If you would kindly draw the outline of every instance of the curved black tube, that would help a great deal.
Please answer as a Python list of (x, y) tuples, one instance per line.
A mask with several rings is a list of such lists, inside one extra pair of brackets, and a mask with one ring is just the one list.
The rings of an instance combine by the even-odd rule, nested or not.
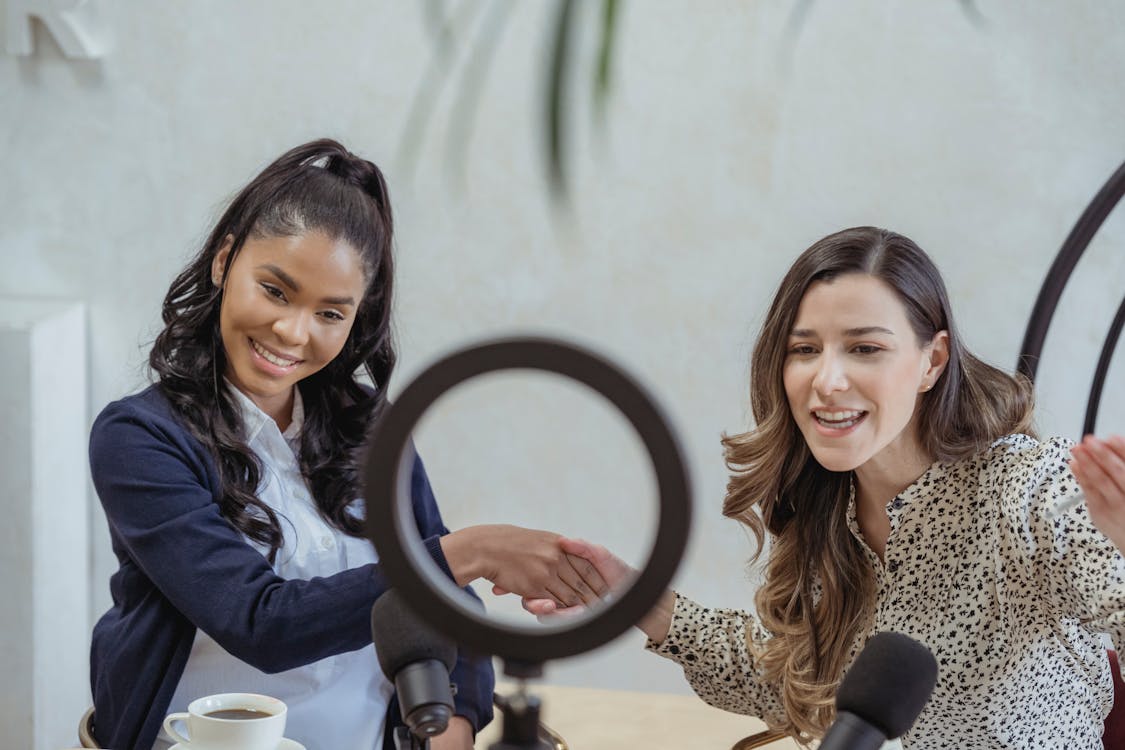
[(1093, 434), (1095, 430), (1095, 422), (1106, 375), (1110, 366), (1116, 345), (1125, 325), (1125, 296), (1122, 301), (1111, 324), (1100, 355), (1092, 384), (1083, 427), (1083, 435)]
[(1032, 311), (1020, 350), (1016, 369), (1030, 379), (1034, 380), (1048, 328), (1064, 288), (1076, 265), (1092, 239), (1107, 217), (1125, 193), (1125, 163), (1123, 163), (1109, 179), (1090, 203), (1068, 236), (1048, 272)]

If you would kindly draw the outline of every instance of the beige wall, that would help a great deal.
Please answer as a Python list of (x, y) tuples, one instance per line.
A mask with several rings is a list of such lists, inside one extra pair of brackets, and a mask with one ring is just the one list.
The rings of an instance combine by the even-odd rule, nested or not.
[[(454, 346), (499, 333), (530, 330), (578, 339), (608, 353), (646, 379), (676, 421), (694, 472), (698, 520), (678, 586), (706, 603), (749, 606), (753, 591), (742, 570), (752, 546), (746, 534), (718, 514), (726, 479), (717, 437), (747, 426), (747, 357), (770, 294), (790, 260), (814, 239), (843, 226), (872, 223), (904, 231), (932, 254), (946, 275), (963, 332), (980, 355), (1010, 368), (1041, 279), (1075, 219), (1125, 155), (1122, 45), (1125, 5), (1091, 0), (1064, 3), (980, 2), (986, 23), (976, 25), (956, 1), (811, 3), (798, 32), (790, 24), (795, 2), (623, 2), (613, 94), (600, 129), (590, 111), (591, 34), (581, 40), (571, 103), (573, 203), (570, 213), (552, 212), (540, 159), (542, 65), (550, 3), (515, 4), (483, 88), (460, 183), (445, 154), (460, 78), (455, 74), (441, 91), (415, 167), (396, 159), (410, 107), (433, 50), (420, 3), (345, 1), (195, 0), (181, 3), (100, 2), (112, 44), (99, 61), (68, 61), (40, 28), (32, 57), (0, 56), (0, 259), (0, 293), (75, 299), (88, 306), (90, 413), (144, 381), (143, 361), (168, 281), (198, 245), (225, 198), (281, 150), (314, 136), (332, 135), (386, 167), (398, 219), (399, 388), (429, 360)], [(618, 421), (590, 398), (539, 377), (452, 395), (419, 438), (445, 512), (453, 524), (505, 519), (589, 535), (639, 560), (651, 535), (652, 509), (640, 456)], [(1077, 434), (1094, 360), (1125, 280), (1125, 209), (1119, 209), (1103, 229), (1068, 290), (1050, 336), (1041, 382), (1042, 426), (1049, 432)], [(676, 669), (642, 653), (634, 636), (597, 654), (554, 666), (549, 675), (561, 683), (684, 691)], [(107, 606), (106, 578), (115, 568), (100, 512), (94, 510), (93, 612)], [(1125, 431), (1120, 355), (1107, 388), (1101, 424)]]

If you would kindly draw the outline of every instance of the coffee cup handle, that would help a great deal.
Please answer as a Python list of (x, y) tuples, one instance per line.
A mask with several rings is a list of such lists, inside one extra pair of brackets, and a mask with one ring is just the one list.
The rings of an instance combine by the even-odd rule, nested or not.
[(190, 714), (186, 712), (171, 713), (166, 717), (163, 723), (164, 731), (178, 743), (186, 746), (191, 744), (190, 739), (182, 735), (173, 728), (173, 723), (177, 721), (186, 721)]

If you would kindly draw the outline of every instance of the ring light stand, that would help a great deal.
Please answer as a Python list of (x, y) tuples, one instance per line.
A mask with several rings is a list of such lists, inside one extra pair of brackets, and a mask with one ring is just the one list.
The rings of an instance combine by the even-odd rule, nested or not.
[[(544, 338), (510, 338), (484, 343), (454, 352), (428, 367), (405, 388), (395, 402), (387, 404), (375, 427), (367, 448), (364, 481), (367, 508), (365, 532), (378, 551), (386, 575), (410, 607), (430, 625), (470, 651), (500, 657), (506, 674), (519, 680), (519, 691), (509, 699), (502, 740), (492, 750), (540, 747), (535, 733), (540, 702), (526, 691), (526, 679), (541, 675), (544, 662), (587, 652), (619, 636), (649, 612), (669, 584), (684, 553), (689, 533), (691, 510), (689, 481), (681, 450), (665, 416), (651, 395), (636, 381), (598, 354), (571, 344)], [(439, 571), (421, 545), (411, 508), (410, 476), (415, 456), (409, 437), (425, 411), (444, 393), (469, 379), (491, 372), (520, 369), (552, 372), (582, 383), (610, 401), (633, 426), (651, 458), (659, 495), (659, 527), (648, 558), (632, 585), (590, 618), (578, 622), (532, 629), (493, 622), (464, 603), (464, 592)]]

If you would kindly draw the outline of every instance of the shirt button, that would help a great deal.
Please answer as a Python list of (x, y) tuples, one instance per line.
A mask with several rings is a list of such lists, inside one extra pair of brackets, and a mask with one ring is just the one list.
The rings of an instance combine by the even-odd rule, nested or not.
[(901, 565), (901, 562), (896, 559), (888, 562), (887, 567), (888, 572), (893, 573), (897, 572)]
[(335, 542), (331, 536), (326, 535), (321, 537), (320, 541), (320, 545), (323, 550), (332, 550), (335, 546)]

